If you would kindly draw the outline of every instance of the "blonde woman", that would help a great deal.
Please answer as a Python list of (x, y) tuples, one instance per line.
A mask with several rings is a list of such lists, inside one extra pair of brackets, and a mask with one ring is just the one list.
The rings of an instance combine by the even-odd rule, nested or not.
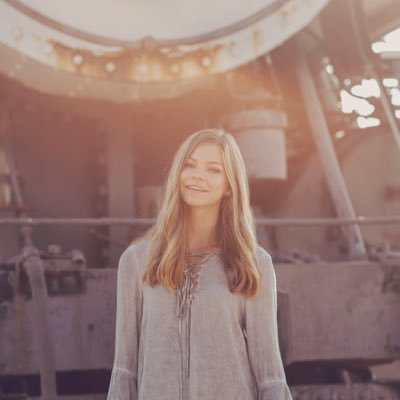
[(207, 129), (190, 135), (178, 150), (171, 167), (157, 221), (144, 238), (130, 245), (121, 256), (118, 271), (115, 357), (107, 400), (290, 400), (291, 396), (286, 382), (278, 343), (276, 291), (275, 275), (270, 256), (256, 242), (253, 218), (249, 202), (249, 191), (245, 167), (238, 146), (231, 135), (219, 129)]

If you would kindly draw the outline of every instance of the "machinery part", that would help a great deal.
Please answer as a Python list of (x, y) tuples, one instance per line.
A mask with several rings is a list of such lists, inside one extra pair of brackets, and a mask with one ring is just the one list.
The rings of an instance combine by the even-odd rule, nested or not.
[(285, 264), (276, 263), (275, 267), (279, 292), (288, 294), (290, 299), (285, 301), (280, 297), (283, 315), (284, 326), (288, 327), (282, 339), (286, 338), (285, 346), (285, 365), (312, 362), (331, 364), (335, 363), (348, 366), (367, 367), (380, 363), (389, 362), (400, 359), (400, 331), (398, 322), (400, 318), (400, 292), (399, 288), (400, 264), (373, 263), (368, 261), (350, 261), (337, 263), (330, 262)]
[(380, 92), (380, 99), (385, 116), (391, 129), (392, 134), (394, 138), (399, 151), (400, 151), (400, 129), (397, 121), (395, 116), (393, 108), (386, 92), (386, 89), (382, 82), (381, 78), (377, 76), (376, 72), (372, 72), (374, 77), (379, 86)]
[[(45, 282), (48, 295), (52, 297), (84, 293), (86, 289), (86, 261), (82, 252), (78, 249), (74, 249), (66, 255), (47, 253), (41, 254)], [(33, 295), (31, 282), (24, 267), (19, 273), (19, 283), (18, 288), (20, 293), (24, 295), (29, 300)]]
[[(301, 92), (305, 102), (306, 110), (320, 160), (322, 164), (325, 177), (338, 217), (354, 218), (355, 214), (339, 165), (333, 146), (332, 141), (324, 114), (320, 104), (314, 82), (307, 61), (301, 38), (298, 41), (298, 61), (296, 70)], [(342, 228), (345, 237), (348, 245), (349, 256), (354, 258), (365, 257), (366, 251), (360, 228), (356, 225)]]
[(22, 249), (23, 266), (26, 270), (29, 280), (32, 292), (32, 299), (34, 306), (34, 317), (33, 322), (34, 340), (37, 349), (40, 374), (42, 399), (45, 400), (57, 400), (56, 379), (55, 365), (53, 343), (48, 323), (47, 290), (44, 275), (44, 268), (43, 263), (39, 256), (38, 251), (33, 247), (26, 247)]
[[(119, 1), (119, 5), (109, 2), (92, 2), (91, 11), (95, 16), (85, 20), (86, 13), (73, 12), (82, 8), (82, 4), (77, 0), (71, 1), (68, 8), (62, 11), (50, 2), (36, 3), (17, 0), (8, 0), (0, 3), (0, 53), (1, 59), (0, 72), (29, 86), (48, 92), (78, 98), (103, 98), (118, 101), (139, 101), (147, 99), (176, 97), (200, 85), (208, 84), (213, 76), (233, 69), (256, 59), (279, 45), (311, 22), (329, 0), (264, 0), (250, 4), (244, 0), (233, 2), (227, 0), (216, 2), (210, 1), (199, 3), (192, 1), (187, 3), (178, 2), (174, 4), (162, 2), (141, 3)], [(184, 23), (176, 23), (176, 12)], [(110, 18), (110, 12), (115, 13), (115, 18)], [(157, 15), (162, 16), (162, 22), (157, 19)], [(208, 8), (213, 10), (211, 19)], [(248, 13), (243, 16), (244, 8)], [(131, 22), (135, 14), (135, 23)], [(119, 24), (113, 23), (118, 18)], [(195, 16), (196, 23), (191, 22)]]
[[(135, 182), (135, 170), (134, 166), (135, 154), (133, 140), (133, 130), (131, 116), (122, 114), (109, 119), (105, 125), (106, 145), (105, 155), (106, 159), (105, 169), (106, 177), (105, 183), (106, 183), (107, 215), (111, 217), (120, 217), (135, 216), (136, 206), (136, 202), (134, 190)], [(108, 231), (111, 242), (126, 243), (129, 239), (130, 232), (128, 228), (123, 226), (110, 226)], [(116, 262), (120, 256), (121, 248), (110, 244), (108, 251), (108, 263)]]
[[(329, 4), (321, 13), (320, 17), (324, 38), (324, 43), (332, 63), (335, 67), (335, 70), (341, 78), (346, 78), (363, 75), (369, 62), (371, 62), (374, 55), (370, 47), (370, 41), (367, 30), (363, 4), (363, 0), (336, 0)], [(340, 24), (336, 23), (340, 19)]]
[[(256, 218), (256, 224), (268, 226), (338, 226), (355, 225), (396, 225), (400, 224), (400, 216), (396, 214), (387, 216), (356, 216), (349, 218), (320, 218), (316, 217), (306, 218)], [(63, 218), (0, 218), (0, 225), (66, 225), (86, 225), (90, 226), (115, 225), (150, 225), (154, 223), (154, 218)]]
[[(3, 136), (4, 149), (7, 163), (9, 167), (10, 185), (16, 205), (16, 209), (20, 218), (27, 217), (26, 209), (27, 207), (24, 201), (21, 186), (18, 177), (17, 169), (12, 150), (11, 139), (11, 129), (10, 114), (6, 108), (2, 107), (0, 110), (0, 117), (2, 124), (2, 131), (0, 135)], [(21, 235), (25, 246), (32, 246), (32, 228), (28, 226), (22, 226), (20, 230)]]
[[(400, 215), (400, 204), (397, 189), (400, 183), (398, 172), (400, 168), (400, 159), (397, 146), (388, 128), (381, 128), (360, 132), (359, 130), (347, 131), (344, 137), (336, 142), (336, 148), (341, 168), (353, 205), (359, 215), (363, 215), (367, 220), (378, 212), (385, 219), (390, 216)], [(399, 226), (377, 225), (366, 225), (360, 224), (364, 240), (368, 247), (379, 246), (386, 241), (391, 249), (399, 251), (400, 247), (400, 233)]]
[(291, 392), (294, 400), (312, 400), (316, 399), (321, 400), (398, 400), (400, 397), (399, 393), (392, 387), (375, 384), (371, 384), (353, 383), (354, 384), (340, 385), (321, 385), (299, 386), (291, 387)]
[(241, 149), (246, 166), (247, 171), (250, 178), (259, 179), (271, 178), (274, 179), (287, 179), (287, 173), (286, 155), (285, 138), (285, 130), (287, 127), (287, 117), (285, 113), (279, 110), (260, 108), (256, 108), (237, 112), (228, 118), (228, 122), (230, 129), (234, 134)]
[[(297, 363), (333, 363), (368, 367), (376, 364), (399, 359), (400, 333), (398, 323), (400, 316), (400, 299), (398, 287), (399, 266), (390, 266), (364, 261), (342, 263), (323, 262), (317, 263), (275, 264), (278, 294), (278, 313), (282, 331), (281, 342), (286, 365)], [(90, 370), (108, 369), (112, 365), (115, 318), (115, 300), (116, 268), (87, 268), (86, 273), (86, 291), (84, 295), (78, 294), (48, 298), (49, 322), (56, 354), (57, 371)], [(0, 374), (26, 375), (38, 373), (36, 361), (40, 356), (32, 343), (33, 331), (33, 304), (22, 296), (16, 296), (12, 300), (10, 296), (2, 303), (7, 306), (5, 318), (0, 320), (0, 328), (4, 345), (0, 347)], [(13, 271), (10, 271), (9, 281), (13, 283)]]

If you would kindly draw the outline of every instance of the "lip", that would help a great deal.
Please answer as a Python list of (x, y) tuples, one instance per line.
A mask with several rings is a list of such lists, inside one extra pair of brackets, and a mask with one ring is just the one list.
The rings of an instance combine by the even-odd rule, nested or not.
[(201, 192), (205, 192), (207, 191), (199, 186), (195, 185), (186, 185), (186, 187), (187, 189), (196, 191)]

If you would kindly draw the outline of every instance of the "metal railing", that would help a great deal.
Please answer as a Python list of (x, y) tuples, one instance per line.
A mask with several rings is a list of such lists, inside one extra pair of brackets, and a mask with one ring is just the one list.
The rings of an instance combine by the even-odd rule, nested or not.
[[(283, 227), (300, 226), (306, 227), (319, 226), (365, 225), (400, 225), (400, 215), (394, 215), (392, 216), (360, 216), (353, 218), (256, 218), (256, 224), (264, 226), (279, 226)], [(35, 218), (29, 217), (22, 217), (20, 218), (0, 218), (0, 226), (5, 225), (25, 226), (52, 225), (101, 226), (130, 225), (152, 225), (156, 220), (152, 218), (55, 218), (39, 217)]]

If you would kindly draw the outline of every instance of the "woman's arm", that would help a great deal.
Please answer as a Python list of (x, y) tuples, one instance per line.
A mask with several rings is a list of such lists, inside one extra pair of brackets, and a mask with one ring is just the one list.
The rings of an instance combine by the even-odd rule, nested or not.
[(259, 293), (254, 297), (246, 299), (246, 311), (245, 326), (249, 358), (252, 370), (257, 384), (258, 400), (290, 400), (292, 399), (289, 389), (287, 385), (279, 347), (277, 321), (277, 302), (276, 279), (271, 257), (264, 249), (258, 248), (258, 258), (261, 275)]
[(107, 400), (137, 400), (137, 385), (138, 351), (139, 335), (142, 307), (142, 284), (140, 270), (133, 246), (129, 246), (120, 257), (117, 275), (117, 304), (116, 319), (115, 342), (115, 352), (114, 361)]

